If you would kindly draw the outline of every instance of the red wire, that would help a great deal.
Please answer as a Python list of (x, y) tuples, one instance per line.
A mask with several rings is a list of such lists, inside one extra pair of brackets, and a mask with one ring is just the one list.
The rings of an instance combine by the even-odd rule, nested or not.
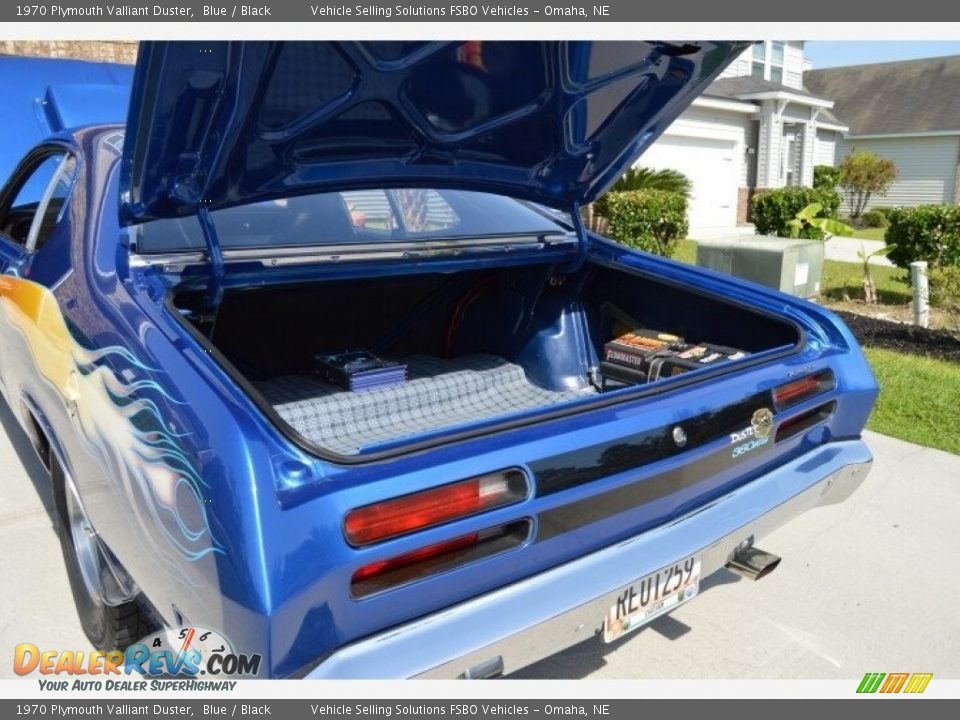
[(499, 276), (492, 275), (480, 280), (458, 301), (450, 320), (445, 337), (444, 356), (449, 357), (452, 351), (453, 343), (465, 316), (466, 311), (471, 304), (479, 297), (483, 290), (485, 285)]

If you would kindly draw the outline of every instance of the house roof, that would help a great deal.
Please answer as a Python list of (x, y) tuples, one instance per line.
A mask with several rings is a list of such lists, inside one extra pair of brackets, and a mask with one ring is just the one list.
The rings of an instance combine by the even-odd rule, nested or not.
[(718, 79), (712, 83), (704, 94), (727, 99), (743, 99), (739, 96), (764, 93), (781, 92), (818, 99), (821, 97), (807, 91), (786, 86), (780, 83), (750, 76), (743, 76), (739, 77), (731, 77)]
[[(832, 97), (813, 93), (806, 89), (799, 89), (787, 86), (777, 82), (749, 76), (722, 78), (714, 81), (704, 93), (706, 96), (742, 102), (751, 102), (749, 98), (768, 93), (772, 94), (783, 93), (808, 98), (812, 101), (822, 102), (832, 100)], [(832, 124), (844, 128), (847, 124), (843, 122), (827, 108), (821, 108), (820, 115), (820, 122)]]
[(804, 82), (813, 92), (834, 99), (834, 110), (850, 128), (850, 135), (910, 134), (951, 131), (960, 132), (960, 55), (808, 71), (804, 73)]

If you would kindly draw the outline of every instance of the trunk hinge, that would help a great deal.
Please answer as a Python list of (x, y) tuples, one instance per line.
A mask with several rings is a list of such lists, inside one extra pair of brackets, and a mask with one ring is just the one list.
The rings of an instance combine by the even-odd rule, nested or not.
[(578, 241), (577, 256), (563, 272), (570, 274), (577, 272), (583, 267), (586, 261), (587, 253), (587, 231), (584, 225), (579, 203), (573, 202), (571, 212), (571, 218)]
[(218, 308), (223, 296), (224, 265), (221, 247), (214, 223), (210, 217), (209, 212), (205, 207), (201, 207), (198, 212), (198, 217), (202, 230), (207, 252), (207, 257), (210, 264), (210, 277), (208, 287), (208, 305), (215, 317)]
[(224, 264), (221, 248), (215, 226), (206, 208), (201, 207), (198, 212), (198, 218), (206, 246), (210, 269), (205, 311), (198, 319), (198, 327), (205, 331), (208, 338), (213, 338), (219, 306), (223, 297)]

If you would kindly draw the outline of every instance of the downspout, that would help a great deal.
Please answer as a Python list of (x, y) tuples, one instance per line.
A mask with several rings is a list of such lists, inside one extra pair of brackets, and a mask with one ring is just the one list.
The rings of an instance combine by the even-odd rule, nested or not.
[[(779, 183), (781, 179), (781, 169), (783, 161), (783, 136), (782, 115), (789, 101), (785, 100), (775, 100), (771, 120), (771, 126), (768, 131), (767, 143), (768, 147), (766, 162), (766, 187), (771, 188), (780, 187)], [(773, 152), (776, 147), (776, 153)]]
[(956, 161), (955, 176), (954, 195), (953, 202), (960, 204), (960, 141), (958, 141), (958, 148)]
[[(801, 158), (801, 181), (806, 177), (807, 164), (805, 160), (809, 150), (809, 171), (810, 185), (812, 188), (814, 180), (813, 173), (816, 163), (816, 158), (818, 138), (818, 121), (823, 109), (816, 107), (811, 107), (810, 114), (810, 118), (805, 131), (803, 152)], [(809, 148), (806, 146), (809, 139)]]

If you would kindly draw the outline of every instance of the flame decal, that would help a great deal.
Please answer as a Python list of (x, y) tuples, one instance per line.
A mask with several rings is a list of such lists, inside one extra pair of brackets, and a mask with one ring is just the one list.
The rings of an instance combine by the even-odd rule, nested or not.
[(160, 371), (145, 364), (126, 348), (118, 346), (95, 349), (84, 348), (70, 332), (54, 295), (45, 287), (21, 278), (0, 277), (0, 307), (5, 320), (22, 333), (40, 375), (58, 391), (68, 408), (78, 436), (103, 473), (122, 489), (146, 540), (159, 562), (179, 577), (177, 556), (192, 561), (223, 551), (211, 534), (204, 499), (207, 484), (181, 441), (186, 435), (165, 423), (164, 406), (184, 404), (170, 395), (157, 380)]

